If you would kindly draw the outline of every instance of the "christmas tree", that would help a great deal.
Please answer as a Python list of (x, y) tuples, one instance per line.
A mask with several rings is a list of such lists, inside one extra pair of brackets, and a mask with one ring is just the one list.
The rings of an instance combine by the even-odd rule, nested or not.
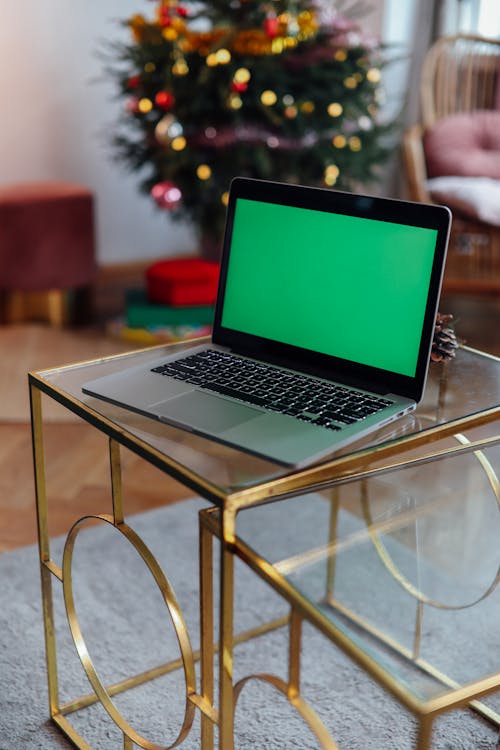
[(382, 51), (380, 45), (363, 34), (355, 21), (323, 0), (285, 0), (210, 0), (182, 5), (175, 0), (159, 0), (150, 9), (150, 18), (138, 13), (124, 22), (131, 31), (131, 43), (113, 45), (113, 64), (109, 70), (117, 82), (127, 113), (113, 139), (117, 156), (142, 175), (141, 186), (161, 208), (174, 216), (189, 219), (205, 240), (212, 239), (218, 248), (222, 235), (229, 184), (235, 175), (353, 190), (369, 185), (390, 153), (386, 137), (391, 125), (380, 121)]

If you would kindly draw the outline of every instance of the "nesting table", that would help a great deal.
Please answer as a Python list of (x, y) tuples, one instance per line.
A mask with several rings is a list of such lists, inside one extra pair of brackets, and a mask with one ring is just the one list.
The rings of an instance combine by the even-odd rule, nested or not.
[[(188, 737), (197, 711), (201, 717), (201, 748), (229, 750), (234, 747), (234, 711), (240, 694), (250, 680), (263, 680), (287, 698), (309, 726), (321, 748), (338, 748), (332, 734), (301, 693), (301, 626), (306, 620), (414, 715), (418, 728), (416, 747), (421, 750), (432, 747), (432, 725), (438, 715), (457, 706), (469, 705), (498, 727), (500, 715), (487, 699), (500, 688), (500, 657), (493, 618), (499, 611), (500, 488), (497, 477), (500, 455), (500, 359), (462, 346), (452, 362), (431, 364), (425, 396), (416, 412), (306, 469), (290, 470), (87, 396), (80, 389), (84, 382), (129, 366), (153, 362), (174, 347), (180, 350), (191, 344), (176, 344), (30, 373), (29, 378), (50, 717), (77, 748), (88, 750), (89, 746), (71, 722), (72, 714), (99, 700), (124, 740), (119, 747), (153, 750), (160, 747), (128, 722), (113, 697), (176, 666), (184, 670), (185, 711), (174, 746)], [(72, 582), (74, 542), (88, 521), (112, 526), (140, 555), (162, 595), (177, 638), (180, 654), (177, 665), (162, 665), (109, 686), (103, 683), (88, 651), (79, 620)], [(125, 448), (188, 488), (208, 503), (199, 515), (200, 573), (200, 650), (195, 653), (183, 614), (166, 572), (125, 517), (121, 481), (121, 455)], [(61, 563), (53, 557), (49, 532), (50, 498), (46, 490), (42, 403), (50, 398), (106, 436), (109, 448), (111, 510), (77, 520), (68, 531)], [(237, 557), (287, 603), (289, 614), (243, 634), (234, 634), (234, 565)], [(289, 657), (282, 674), (249, 674), (235, 683), (233, 674), (238, 642), (280, 627), (289, 628)], [(90, 693), (62, 703), (58, 683), (58, 658), (53, 609), (53, 586), (61, 586), (69, 626), (82, 667), (91, 685)], [(214, 539), (220, 555), (216, 582), (212, 563)], [(218, 634), (215, 638), (214, 608), (218, 618)], [(195, 662), (200, 660), (200, 677), (196, 677)]]

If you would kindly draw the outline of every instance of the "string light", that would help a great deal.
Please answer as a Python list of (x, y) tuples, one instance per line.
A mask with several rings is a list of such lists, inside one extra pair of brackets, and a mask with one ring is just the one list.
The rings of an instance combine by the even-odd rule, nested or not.
[(228, 106), (232, 109), (236, 110), (241, 108), (243, 103), (241, 97), (238, 95), (234, 93), (230, 95), (228, 102)]
[(206, 58), (206, 63), (209, 67), (213, 67), (219, 65), (223, 65), (228, 64), (231, 60), (231, 54), (229, 50), (225, 48), (221, 48), (215, 52), (210, 53)]
[(266, 90), (262, 92), (260, 99), (262, 103), (266, 106), (273, 106), (277, 100), (277, 96), (275, 92), (271, 90)]
[(233, 79), (236, 83), (248, 83), (251, 77), (250, 71), (246, 68), (241, 67), (237, 69), (234, 74)]
[(343, 112), (343, 107), (340, 103), (336, 102), (333, 102), (328, 105), (327, 109), (327, 113), (332, 117), (339, 117)]
[(329, 186), (333, 186), (336, 182), (340, 173), (340, 171), (337, 165), (331, 164), (326, 167), (324, 174), (324, 179), (325, 183)]
[(216, 56), (218, 64), (226, 64), (230, 62), (231, 58), (231, 54), (229, 50), (225, 48), (221, 48), (216, 52)]
[(209, 165), (205, 164), (200, 164), (197, 168), (196, 173), (198, 178), (203, 181), (207, 180), (211, 177), (212, 173), (212, 171)]
[(172, 140), (171, 147), (174, 151), (179, 151), (183, 150), (186, 146), (187, 145), (186, 138), (183, 136), (177, 136)]
[(172, 67), (172, 74), (179, 76), (184, 76), (189, 72), (189, 68), (184, 58), (179, 58)]
[[(202, 205), (212, 200), (214, 217), (228, 204), (229, 192), (214, 188), (217, 181), (224, 179), (224, 158), (235, 142), (245, 150), (256, 141), (268, 146), (271, 160), (276, 160), (275, 150), (309, 149), (326, 142), (328, 151), (319, 155), (314, 178), (327, 187), (350, 185), (354, 175), (363, 174), (363, 163), (372, 160), (371, 135), (376, 136), (378, 104), (382, 101), (381, 73), (384, 64), (349, 26), (331, 38), (334, 46), (325, 47), (321, 33), (322, 21), (314, 0), (310, 4), (314, 10), (298, 11), (302, 4), (291, 0), (268, 0), (260, 5), (262, 14), (249, 13), (249, 23), (215, 24), (212, 28), (197, 26), (195, 15), (191, 19), (178, 0), (153, 0), (158, 9), (151, 23), (138, 15), (130, 27), (141, 53), (130, 57), (129, 80), (122, 73), (119, 83), (135, 125), (143, 129), (146, 144), (157, 152), (144, 158), (153, 161), (159, 181), (151, 193), (158, 204), (169, 209), (179, 205), (182, 211), (188, 205), (176, 184), (160, 179), (166, 172), (183, 182), (184, 174), (191, 174), (191, 191), (203, 194)], [(296, 60), (301, 71), (310, 64), (326, 65), (325, 75), (332, 66), (337, 70), (337, 92), (327, 85), (318, 91), (307, 90), (297, 78)], [(184, 99), (195, 95), (195, 87), (200, 88), (200, 96), (208, 99), (205, 116), (199, 116), (203, 104), (198, 102), (192, 113), (192, 121)], [(305, 40), (314, 39), (319, 30), (318, 58), (307, 44), (301, 60), (293, 51)], [(255, 99), (267, 118), (273, 125), (270, 129), (253, 124)], [(226, 106), (226, 119), (211, 125), (214, 107)], [(268, 66), (273, 64), (277, 65), (285, 69), (283, 76), (273, 76)], [(241, 6), (243, 20), (245, 0), (230, 0), (231, 7)], [(217, 152), (217, 167), (209, 154)], [(278, 61), (277, 56), (287, 57), (290, 50), (290, 60)], [(358, 161), (359, 171), (349, 168)], [(185, 81), (178, 80), (173, 76), (186, 76)], [(178, 109), (182, 124), (175, 118)], [(219, 71), (217, 66), (226, 66), (226, 71)], [(262, 90), (262, 85), (278, 87)]]
[(360, 129), (367, 131), (372, 129), (373, 127), (373, 122), (368, 116), (364, 115), (363, 115), (359, 117), (358, 122)]
[(379, 69), (375, 68), (371, 68), (367, 71), (366, 76), (366, 78), (372, 83), (377, 83), (380, 81), (381, 77), (381, 73)]

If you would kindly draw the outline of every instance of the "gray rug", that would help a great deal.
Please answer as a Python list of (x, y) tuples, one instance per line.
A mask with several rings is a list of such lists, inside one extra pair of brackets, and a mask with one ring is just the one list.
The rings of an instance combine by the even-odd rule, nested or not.
[[(113, 681), (163, 662), (178, 654), (165, 606), (146, 569), (128, 543), (112, 527), (98, 526), (81, 533), (76, 543), (74, 562), (74, 589), (81, 625), (91, 654), (104, 682)], [(0, 750), (52, 750), (72, 747), (48, 721), (47, 697), (37, 549), (30, 547), (0, 556)], [(304, 634), (302, 687), (304, 697), (311, 701), (342, 750), (408, 750), (414, 746), (415, 727), (413, 718), (324, 638), (306, 624)], [(142, 536), (167, 572), (187, 621), (194, 648), (198, 646), (197, 577), (197, 510), (204, 505), (195, 500), (129, 518), (130, 525)], [(269, 750), (319, 747), (313, 735), (283, 697), (266, 684), (253, 681), (246, 686), (238, 704), (236, 718), (236, 747)], [(183, 715), (183, 700), (176, 697), (183, 688), (182, 673), (175, 673), (116, 698), (116, 702), (129, 722), (149, 740), (168, 746), (177, 735)], [(432, 744), (436, 750), (495, 750), (498, 736), (491, 726), (467, 710), (457, 710), (437, 719)], [(244, 567), (237, 565), (236, 629), (252, 626), (286, 611), (283, 602)], [(235, 677), (260, 671), (271, 672), (286, 678), (284, 667), (287, 647), (286, 632), (278, 631), (237, 647), (235, 654)], [(59, 681), (63, 701), (90, 691), (66, 626), (59, 583), (55, 581), (57, 637), (61, 658)], [(122, 748), (121, 736), (100, 707), (96, 706), (74, 715), (71, 720), (94, 750)], [(199, 720), (182, 747), (191, 750), (199, 747)], [(55, 539), (51, 554), (59, 562), (63, 543)]]

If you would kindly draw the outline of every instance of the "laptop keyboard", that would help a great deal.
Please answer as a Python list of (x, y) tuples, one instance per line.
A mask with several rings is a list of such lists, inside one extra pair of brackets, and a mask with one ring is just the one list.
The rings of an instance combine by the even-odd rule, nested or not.
[(227, 353), (209, 349), (154, 368), (152, 371), (195, 385), (213, 392), (229, 396), (249, 404), (256, 405), (332, 430), (340, 430), (342, 427), (364, 419), (394, 402), (381, 397), (369, 395), (341, 386), (332, 384), (303, 375), (297, 374)]

